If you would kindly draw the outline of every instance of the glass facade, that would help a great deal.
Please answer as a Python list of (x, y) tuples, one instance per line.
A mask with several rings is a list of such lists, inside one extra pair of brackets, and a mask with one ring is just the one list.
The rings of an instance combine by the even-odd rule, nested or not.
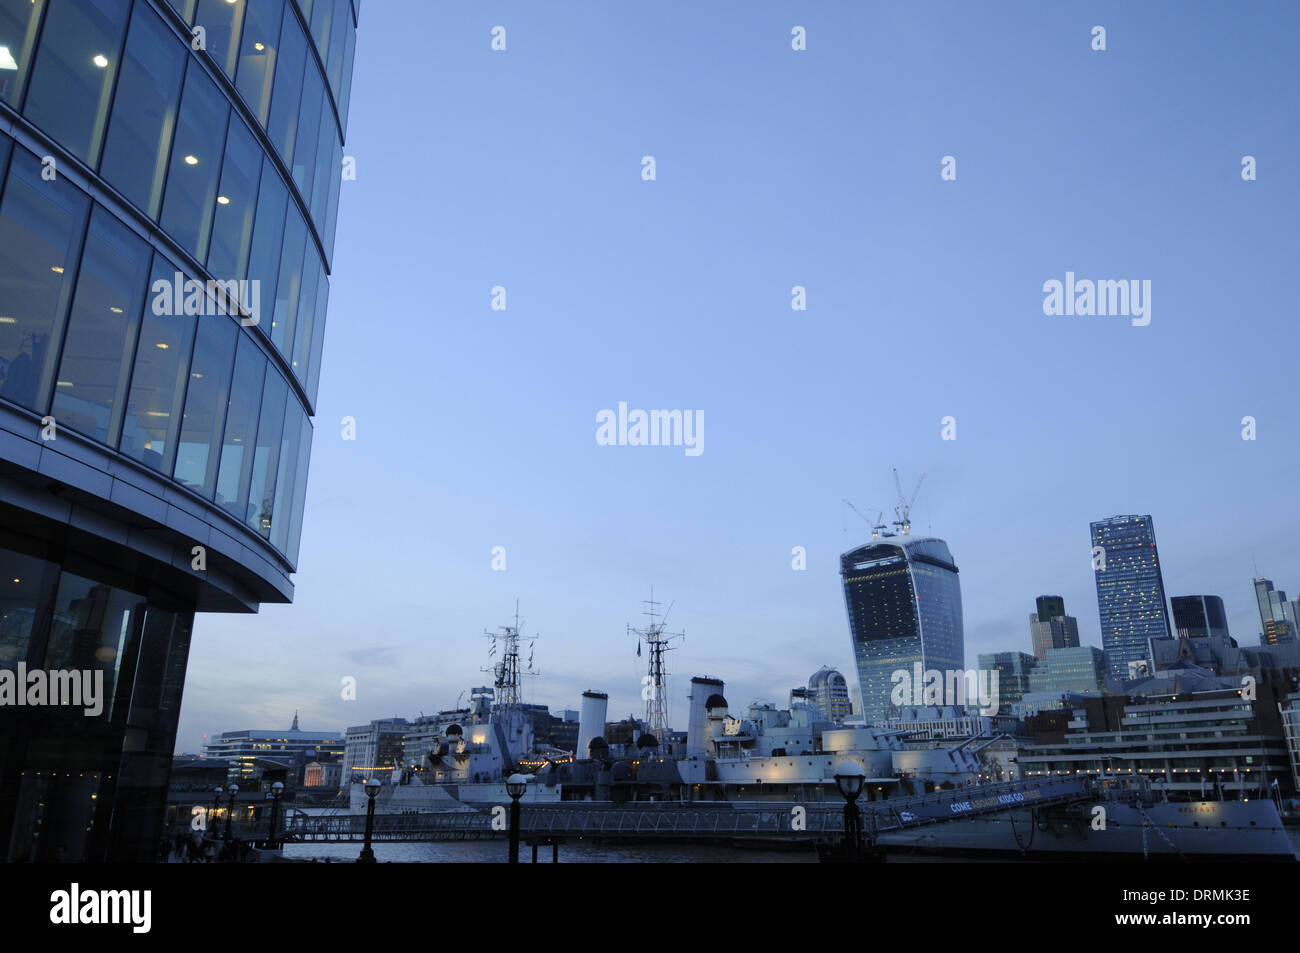
[(964, 639), (959, 574), (945, 542), (934, 538), (887, 537), (842, 555), (841, 570), (854, 654), (861, 690), (864, 716), (869, 724), (882, 722), (895, 715), (891, 700), (895, 671), (905, 671), (911, 679), (915, 662), (924, 670), (955, 670), (964, 668)]
[(1126, 514), (1091, 523), (1091, 536), (1094, 555), (1100, 547), (1104, 557), (1094, 559), (1102, 641), (1111, 678), (1128, 679), (1131, 663), (1145, 662), (1150, 656), (1149, 641), (1154, 638), (1171, 638), (1171, 633), (1152, 517)]
[[(303, 519), (355, 43), (357, 0), (0, 0), (0, 140), (0, 426), (13, 436), (0, 475), (6, 590), (0, 597), (0, 667), (73, 668), (103, 678), (108, 696), (102, 715), (0, 710), (0, 858), (51, 860), (151, 859), (162, 809), (193, 614), (204, 611), (254, 611), (262, 601), (290, 602)], [(71, 486), (95, 533), (69, 525), (69, 507), (58, 499)], [(207, 567), (190, 564), (195, 543), (209, 549)]]
[(1224, 603), (1220, 597), (1211, 595), (1195, 595), (1193, 596), (1178, 596), (1171, 599), (1175, 632), (1180, 637), (1194, 638), (1215, 635), (1230, 639)]

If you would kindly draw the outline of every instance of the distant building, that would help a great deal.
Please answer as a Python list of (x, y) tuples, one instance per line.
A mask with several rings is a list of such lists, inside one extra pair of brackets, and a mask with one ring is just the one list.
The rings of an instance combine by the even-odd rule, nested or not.
[(309, 763), (304, 770), (303, 788), (337, 790), (340, 786), (342, 763), (336, 760), (327, 762), (317, 761)]
[[(1232, 799), (1264, 797), (1272, 780), (1280, 777), (1289, 789), (1293, 781), (1278, 715), (1277, 697), (1267, 683), (1261, 683), (1258, 701), (1243, 700), (1238, 683), (1232, 679), (1217, 679), (1207, 673), (1190, 676), (1187, 685), (1152, 679), (1145, 691), (1135, 687), (1128, 694), (1076, 700), (1068, 725), (1033, 722), (1030, 730), (1042, 724), (1046, 729), (1035, 738), (1038, 743), (1021, 747), (1018, 758), (1025, 777), (1072, 773), (1145, 776), (1156, 782), (1157, 789), (1202, 798), (1215, 797), (1216, 787)], [(1189, 743), (1191, 725), (1199, 737)]]
[(1258, 608), (1261, 621), (1261, 645), (1278, 645), (1283, 643), (1296, 641), (1298, 628), (1296, 601), (1288, 602), (1285, 591), (1275, 590), (1271, 580), (1262, 577), (1258, 577), (1253, 580)]
[(1223, 601), (1220, 597), (1212, 595), (1173, 596), (1172, 603), (1175, 634), (1181, 637), (1200, 638), (1215, 635), (1230, 639), (1226, 613)]
[(345, 732), (345, 746), (340, 775), (340, 788), (346, 790), (353, 780), (364, 780), (373, 776), (388, 779), (394, 770), (402, 766), (405, 755), (405, 736), (411, 725), (405, 718), (392, 718), (373, 721), (366, 725), (350, 727)]
[(964, 668), (964, 639), (960, 583), (957, 568), (946, 543), (942, 539), (903, 535), (881, 537), (841, 555), (841, 574), (862, 701), (862, 715), (869, 725), (886, 721), (892, 714), (893, 673), (899, 670), (910, 671), (917, 662), (926, 670), (958, 670)]
[(1121, 679), (1129, 676), (1129, 662), (1147, 660), (1151, 639), (1172, 637), (1152, 516), (1124, 515), (1093, 522), (1090, 526), (1103, 648), (1111, 677)]
[(1030, 674), (1030, 691), (1034, 693), (1048, 693), (1071, 692), (1087, 695), (1096, 695), (1104, 693), (1107, 674), (1106, 654), (1092, 645), (1048, 650), (1044, 659), (1037, 664)]
[(896, 715), (875, 727), (890, 731), (903, 731), (908, 733), (904, 740), (911, 741), (954, 739), (1016, 733), (1021, 724), (1009, 711), (991, 715), (981, 715), (975, 708), (962, 706), (911, 706), (893, 709)]
[(981, 654), (977, 657), (979, 669), (983, 671), (998, 671), (999, 711), (1007, 713), (1011, 713), (1019, 706), (1025, 694), (1030, 691), (1030, 675), (1040, 661), (1036, 656), (1021, 652), (1008, 652)]
[(1300, 693), (1291, 693), (1279, 705), (1285, 739), (1291, 768), (1292, 790), (1300, 793)]
[(300, 770), (308, 760), (333, 759), (343, 755), (345, 745), (343, 737), (337, 732), (301, 731), (296, 712), (289, 730), (277, 729), (229, 731), (221, 733), (216, 739), (205, 744), (205, 758), (223, 760), (229, 763), (229, 781), (242, 783), (254, 774), (253, 763), (258, 759), (280, 762)]
[(852, 705), (849, 696), (847, 680), (838, 670), (823, 666), (809, 678), (807, 688), (809, 703), (831, 721), (840, 725), (853, 714)]
[(1066, 615), (1063, 598), (1059, 596), (1039, 596), (1036, 601), (1037, 611), (1030, 616), (1031, 636), (1034, 654), (1040, 660), (1044, 658), (1046, 650), (1054, 648), (1070, 648), (1080, 646), (1077, 619), (1071, 616)]

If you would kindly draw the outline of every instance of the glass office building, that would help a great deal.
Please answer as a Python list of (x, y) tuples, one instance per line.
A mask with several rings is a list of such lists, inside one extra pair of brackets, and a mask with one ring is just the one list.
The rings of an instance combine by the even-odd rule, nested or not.
[(1173, 596), (1171, 600), (1175, 632), (1179, 637), (1196, 638), (1215, 636), (1230, 639), (1229, 628), (1223, 601), (1220, 597), (1212, 595)]
[(1093, 552), (1101, 548), (1105, 560), (1094, 558), (1094, 571), (1098, 600), (1102, 640), (1111, 679), (1130, 679), (1130, 663), (1147, 662), (1150, 657), (1149, 643), (1152, 638), (1171, 638), (1170, 623), (1152, 520), (1149, 515), (1124, 515), (1090, 523)]
[(878, 724), (898, 714), (891, 704), (894, 672), (904, 670), (912, 679), (916, 662), (921, 663), (923, 672), (932, 669), (942, 671), (964, 669), (964, 641), (959, 573), (945, 542), (935, 538), (899, 536), (882, 537), (841, 556), (841, 571), (852, 642), (862, 697), (863, 713), (868, 723)]
[[(358, 0), (0, 0), (0, 858), (12, 861), (150, 860), (159, 834), (195, 612), (253, 612), (262, 602), (290, 603), (299, 548), (340, 186)], [(83, 686), (103, 685), (98, 713), (23, 685), (36, 671), (81, 673)]]

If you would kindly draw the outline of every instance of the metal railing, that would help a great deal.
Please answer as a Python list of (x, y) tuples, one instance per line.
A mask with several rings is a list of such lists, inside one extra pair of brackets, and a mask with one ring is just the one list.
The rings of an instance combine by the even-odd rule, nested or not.
[[(823, 841), (843, 833), (843, 804), (784, 802), (636, 802), (618, 805), (605, 802), (563, 802), (527, 805), (521, 815), (521, 834), (527, 839), (569, 838), (696, 839), (700, 838)], [(913, 828), (974, 816), (1081, 801), (1095, 796), (1094, 784), (1084, 777), (1005, 782), (882, 801), (859, 801), (865, 830), (880, 832)], [(504, 812), (487, 809), (450, 813), (376, 814), (372, 839), (377, 842), (492, 839), (506, 836)], [(283, 840), (323, 842), (363, 840), (366, 818), (362, 815), (299, 817), (290, 818), (283, 831)]]

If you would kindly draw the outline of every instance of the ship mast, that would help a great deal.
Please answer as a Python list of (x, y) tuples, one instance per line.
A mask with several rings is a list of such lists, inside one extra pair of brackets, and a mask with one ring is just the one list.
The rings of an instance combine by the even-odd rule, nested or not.
[(665, 657), (670, 648), (670, 641), (686, 638), (684, 632), (667, 632), (666, 621), (672, 606), (660, 618), (658, 612), (659, 602), (655, 601), (652, 586), (649, 600), (642, 600), (647, 607), (643, 613), (650, 621), (643, 629), (627, 625), (628, 634), (634, 635), (646, 646), (648, 658), (648, 673), (643, 679), (642, 697), (646, 702), (645, 726), (647, 732), (653, 735), (661, 746), (665, 744), (668, 728), (667, 695)]
[[(497, 632), (484, 631), (484, 636), (493, 642), (488, 656), (492, 658), (500, 654), (500, 658), (487, 668), (481, 670), (494, 675), (494, 695), (495, 707), (504, 714), (510, 712), (522, 705), (521, 676), (525, 674), (534, 675), (531, 648), (526, 672), (521, 669), (520, 659), (521, 623), (517, 600), (514, 625), (500, 626)], [(531, 641), (535, 643), (537, 637), (533, 636)]]

